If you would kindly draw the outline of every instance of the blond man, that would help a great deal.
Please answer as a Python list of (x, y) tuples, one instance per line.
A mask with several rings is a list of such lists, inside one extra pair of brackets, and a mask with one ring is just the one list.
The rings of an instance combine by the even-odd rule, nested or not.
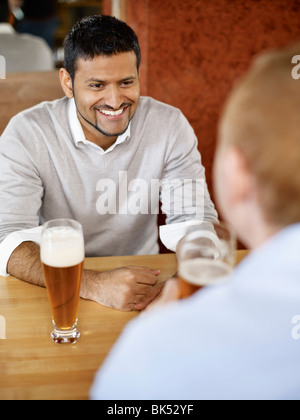
[[(168, 399), (177, 400), (222, 399), (298, 399), (300, 395), (300, 257), (300, 135), (299, 124), (300, 102), (300, 82), (292, 78), (292, 59), (300, 50), (300, 45), (262, 56), (238, 85), (227, 104), (220, 124), (218, 149), (215, 167), (215, 180), (219, 206), (225, 219), (234, 227), (243, 241), (255, 251), (240, 265), (222, 286), (207, 288), (188, 300), (174, 303), (137, 320), (128, 328), (99, 374), (92, 390), (92, 398), (109, 399)], [(176, 283), (172, 282), (165, 292), (165, 301), (176, 295)]]

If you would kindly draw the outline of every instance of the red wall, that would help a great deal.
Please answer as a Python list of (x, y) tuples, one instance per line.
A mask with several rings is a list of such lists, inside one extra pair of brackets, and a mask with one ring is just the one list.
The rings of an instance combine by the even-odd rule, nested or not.
[(180, 108), (193, 126), (199, 139), (199, 146), (207, 172), (207, 178), (210, 191), (212, 192), (212, 179), (211, 172), (216, 140), (217, 122), (224, 102), (235, 81), (248, 67), (253, 56), (266, 49), (281, 46), (300, 39), (300, 0), (127, 0), (127, 22), (138, 33), (143, 53), (142, 78), (142, 93)]

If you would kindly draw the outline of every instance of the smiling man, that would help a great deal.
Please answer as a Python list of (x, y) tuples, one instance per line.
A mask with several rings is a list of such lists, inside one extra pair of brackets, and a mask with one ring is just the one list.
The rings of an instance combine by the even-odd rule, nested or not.
[[(138, 40), (134, 32), (123, 22), (109, 16), (91, 16), (77, 23), (65, 40), (65, 66), (60, 72), (60, 80), (66, 97), (56, 101), (43, 103), (14, 117), (0, 139), (0, 275), (10, 274), (36, 285), (44, 286), (39, 254), (41, 225), (48, 220), (60, 218), (74, 218), (83, 225), (87, 257), (98, 256), (155, 254), (159, 251), (157, 221), (160, 200), (167, 217), (166, 235), (173, 238), (175, 245), (186, 228), (199, 219), (215, 221), (217, 216), (206, 186), (205, 174), (193, 129), (179, 110), (146, 97), (140, 97), (139, 71), (141, 56)], [(125, 267), (110, 272), (100, 273), (85, 271), (82, 285), (81, 296), (107, 306), (126, 311), (144, 309), (162, 289), (158, 284), (159, 271), (141, 267)]]
[[(109, 57), (97, 56), (92, 61), (78, 60), (77, 64), (76, 79), (72, 79), (70, 73), (65, 69), (61, 69), (61, 82), (65, 92), (69, 98), (74, 98), (79, 119), (86, 137), (105, 150), (114, 144), (119, 136), (125, 133), (138, 107), (140, 95), (140, 88), (138, 71), (137, 66), (137, 58), (134, 52), (128, 52)], [(98, 79), (100, 74), (102, 80)]]

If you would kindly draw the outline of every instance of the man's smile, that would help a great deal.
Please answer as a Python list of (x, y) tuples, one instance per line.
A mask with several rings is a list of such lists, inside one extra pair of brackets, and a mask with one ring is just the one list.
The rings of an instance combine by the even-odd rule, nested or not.
[(105, 117), (111, 120), (114, 120), (122, 118), (129, 108), (129, 106), (125, 106), (127, 107), (120, 108), (119, 110), (113, 111), (115, 110), (101, 109), (96, 109), (96, 110), (100, 115)]

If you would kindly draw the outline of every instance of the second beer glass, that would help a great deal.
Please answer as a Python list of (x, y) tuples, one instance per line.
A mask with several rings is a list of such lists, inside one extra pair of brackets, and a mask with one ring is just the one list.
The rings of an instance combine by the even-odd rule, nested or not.
[(235, 263), (236, 241), (236, 236), (229, 227), (221, 223), (216, 224), (207, 222), (203, 222), (196, 226), (179, 242), (177, 250), (178, 264), (178, 268), (181, 288), (181, 297), (184, 298), (188, 297), (204, 286), (216, 284), (221, 281), (223, 277), (227, 276), (233, 268)]
[(41, 247), (41, 258), (52, 314), (54, 329), (50, 336), (55, 343), (64, 344), (72, 344), (77, 342), (80, 337), (80, 333), (77, 328), (78, 307), (85, 254), (84, 247), (84, 239), (81, 225), (75, 221), (66, 219), (49, 221), (43, 227)]

